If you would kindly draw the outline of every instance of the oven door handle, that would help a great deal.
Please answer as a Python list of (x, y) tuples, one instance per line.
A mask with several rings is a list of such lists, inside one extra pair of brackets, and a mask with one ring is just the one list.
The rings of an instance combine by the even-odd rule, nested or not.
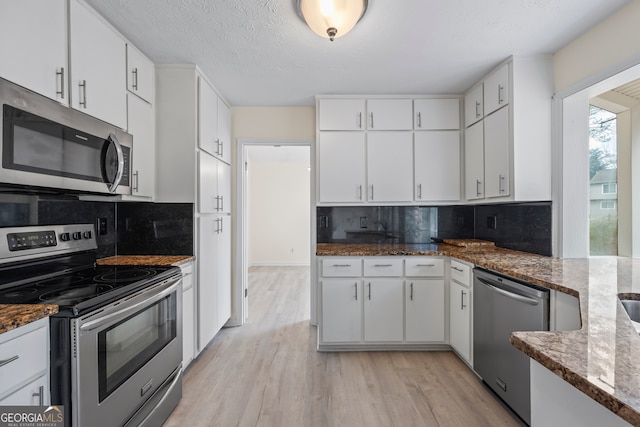
[(497, 287), (493, 285), (488, 281), (481, 278), (476, 278), (481, 282), (492, 290), (504, 296), (515, 300), (519, 302), (525, 303), (531, 305), (538, 305), (539, 301), (533, 298), (528, 297), (511, 292)]
[(81, 331), (91, 331), (111, 322), (113, 319), (125, 316), (137, 310), (141, 307), (150, 305), (162, 299), (171, 293), (175, 291), (182, 277), (178, 277), (177, 279), (162, 286), (164, 289), (150, 298), (144, 300), (123, 308), (122, 309), (83, 324), (79, 327)]

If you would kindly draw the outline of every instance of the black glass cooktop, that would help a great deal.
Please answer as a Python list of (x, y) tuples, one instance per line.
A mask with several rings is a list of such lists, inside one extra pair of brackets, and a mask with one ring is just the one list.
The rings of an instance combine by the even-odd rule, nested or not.
[(97, 266), (48, 278), (38, 279), (15, 286), (0, 289), (0, 304), (58, 304), (60, 311), (67, 310), (73, 311), (77, 315), (81, 310), (101, 304), (107, 303), (165, 278), (180, 270), (176, 267), (164, 266)]

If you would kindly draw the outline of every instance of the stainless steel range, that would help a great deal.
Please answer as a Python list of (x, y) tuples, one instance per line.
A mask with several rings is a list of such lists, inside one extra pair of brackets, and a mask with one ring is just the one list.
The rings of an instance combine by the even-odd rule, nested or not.
[(176, 267), (140, 266), (96, 266), (96, 243), (93, 224), (0, 228), (0, 303), (27, 304), (47, 303), (59, 305), (59, 312), (50, 318), (51, 336), (51, 404), (64, 405), (69, 425), (76, 427), (89, 426), (160, 426), (180, 400), (182, 392), (182, 286), (180, 269)]

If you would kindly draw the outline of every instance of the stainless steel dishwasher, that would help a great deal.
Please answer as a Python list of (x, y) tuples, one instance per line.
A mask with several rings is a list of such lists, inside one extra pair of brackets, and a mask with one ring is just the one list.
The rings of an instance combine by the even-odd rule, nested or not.
[(474, 370), (492, 390), (530, 426), (531, 420), (530, 395), (530, 359), (510, 344), (510, 334), (514, 331), (549, 330), (549, 289), (527, 283), (483, 269), (475, 268), (474, 273), (473, 286), (473, 344)]

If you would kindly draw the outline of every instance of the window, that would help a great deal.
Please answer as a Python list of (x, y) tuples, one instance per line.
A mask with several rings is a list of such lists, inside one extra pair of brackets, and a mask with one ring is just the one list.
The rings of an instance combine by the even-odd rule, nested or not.
[(606, 201), (601, 201), (601, 209), (614, 209), (616, 208), (616, 204), (615, 200), (604, 200)]
[(616, 194), (617, 192), (617, 183), (604, 183), (606, 184), (602, 184), (602, 194)]

